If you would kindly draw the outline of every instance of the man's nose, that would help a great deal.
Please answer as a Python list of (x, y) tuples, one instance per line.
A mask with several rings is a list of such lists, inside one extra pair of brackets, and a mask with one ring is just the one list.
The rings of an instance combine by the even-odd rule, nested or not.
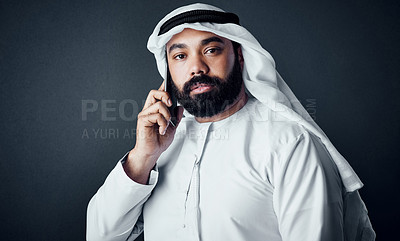
[(204, 60), (201, 56), (193, 56), (191, 60), (190, 66), (190, 70), (191, 76), (203, 74), (207, 74), (209, 70), (208, 66)]

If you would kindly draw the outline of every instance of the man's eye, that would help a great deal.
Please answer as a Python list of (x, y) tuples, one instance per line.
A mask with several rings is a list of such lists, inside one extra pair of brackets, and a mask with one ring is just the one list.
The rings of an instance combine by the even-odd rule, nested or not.
[(206, 50), (206, 54), (212, 54), (217, 52), (221, 49), (217, 48), (211, 48)]
[(183, 54), (179, 54), (175, 56), (174, 59), (175, 59), (179, 60), (184, 58), (186, 56)]

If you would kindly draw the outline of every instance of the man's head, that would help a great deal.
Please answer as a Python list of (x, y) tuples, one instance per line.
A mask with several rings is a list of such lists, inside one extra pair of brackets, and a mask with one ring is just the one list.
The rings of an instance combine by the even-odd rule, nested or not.
[[(258, 42), (250, 32), (240, 25), (238, 16), (232, 13), (226, 12), (216, 7), (210, 5), (197, 3), (182, 7), (174, 10), (168, 14), (158, 23), (150, 37), (147, 46), (150, 51), (154, 54), (159, 72), (165, 80), (168, 76), (168, 67), (178, 90), (184, 88), (177, 76), (173, 72), (169, 54), (168, 45), (176, 38), (185, 31), (194, 30), (205, 33), (212, 34), (223, 40), (240, 45), (238, 56), (241, 69), (243, 82), (247, 93), (261, 101), (272, 103), (276, 101), (289, 106), (290, 104), (287, 98), (278, 88), (277, 75), (273, 58)], [(227, 108), (230, 112), (225, 111), (214, 118), (202, 118), (206, 121), (212, 121), (224, 116), (241, 108), (239, 104), (236, 108)], [(236, 61), (226, 61), (227, 64), (223, 75), (214, 75), (221, 79), (225, 79)], [(247, 98), (243, 87), (239, 95), (239, 100), (230, 107), (235, 107), (237, 103), (245, 103)], [(188, 74), (180, 71), (179, 75), (186, 75)], [(234, 56), (234, 52), (230, 52), (231, 56)], [(203, 90), (211, 89), (207, 87)]]
[(223, 111), (236, 100), (243, 87), (243, 82), (241, 70), (243, 66), (243, 60), (240, 48), (237, 44), (227, 39), (209, 32), (194, 30), (188, 28), (173, 36), (166, 45), (166, 56), (168, 64), (168, 78), (172, 78), (172, 89), (178, 100), (188, 112), (197, 117), (211, 117)]

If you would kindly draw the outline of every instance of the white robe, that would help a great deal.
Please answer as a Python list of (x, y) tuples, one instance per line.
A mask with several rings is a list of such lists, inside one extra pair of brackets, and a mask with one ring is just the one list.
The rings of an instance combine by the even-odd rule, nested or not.
[(88, 204), (87, 240), (133, 240), (143, 231), (143, 220), (145, 241), (174, 240), (192, 241), (196, 240), (213, 241), (229, 240), (308, 241), (339, 241), (344, 240), (343, 202), (344, 188), (336, 166), (320, 140), (296, 122), (286, 119), (254, 98), (250, 98), (246, 106), (228, 118), (214, 123), (197, 123), (193, 117), (184, 118), (179, 126), (173, 144), (159, 157), (156, 170), (151, 171), (149, 185), (141, 185), (128, 178), (119, 162), (97, 193)]

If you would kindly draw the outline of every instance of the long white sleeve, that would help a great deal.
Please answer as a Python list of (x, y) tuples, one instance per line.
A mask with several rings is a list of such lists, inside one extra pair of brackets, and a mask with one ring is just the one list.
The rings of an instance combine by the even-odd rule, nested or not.
[(278, 220), (280, 233), (283, 241), (296, 241), (300, 240), (313, 241), (341, 241), (344, 239), (343, 230), (343, 218), (342, 183), (336, 167), (324, 147), (318, 140), (318, 138), (306, 132), (298, 136), (297, 140), (285, 146), (281, 151), (280, 162), (274, 167), (276, 172), (274, 179), (275, 184), (274, 203), (274, 208)]
[(128, 177), (123, 169), (121, 161), (120, 160), (108, 176), (104, 184), (99, 189), (89, 202), (87, 212), (87, 241), (133, 240), (140, 235), (143, 230), (143, 223), (138, 219), (141, 214), (143, 205), (149, 197), (158, 180), (158, 172), (154, 170), (150, 172), (149, 185), (143, 185), (135, 182)]

